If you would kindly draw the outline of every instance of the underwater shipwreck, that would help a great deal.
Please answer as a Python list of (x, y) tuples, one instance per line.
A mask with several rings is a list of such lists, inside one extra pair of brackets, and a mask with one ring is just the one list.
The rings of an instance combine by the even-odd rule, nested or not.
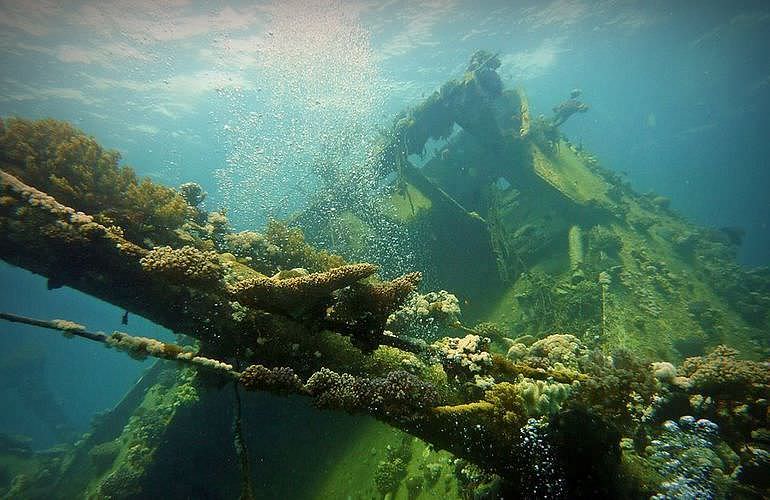
[[(257, 230), (233, 232), (224, 212), (204, 210), (202, 187), (191, 182), (174, 189), (137, 176), (113, 153), (66, 122), (9, 118), (0, 121), (0, 258), (46, 278), (50, 288), (69, 286), (179, 333), (179, 343), (168, 343), (126, 332), (93, 332), (75, 318), (29, 318), (2, 311), (3, 329), (18, 321), (73, 338), (72, 342), (96, 342), (139, 359), (159, 358), (116, 407), (94, 421), (91, 431), (73, 444), (41, 453), (10, 444), (0, 446), (0, 496), (8, 498), (261, 498), (247, 437), (253, 392), (278, 394), (286, 405), (311, 404), (322, 410), (372, 416), (398, 433), (399, 443), (368, 458), (356, 486), (338, 496), (350, 498), (768, 498), (770, 494), (770, 270), (744, 268), (735, 263), (740, 233), (694, 226), (672, 210), (666, 197), (639, 193), (587, 151), (569, 142), (557, 126), (578, 108), (558, 108), (555, 118), (531, 113), (524, 90), (504, 88), (494, 53), (474, 53), (465, 73), (397, 117), (369, 157), (385, 199), (379, 215), (420, 241), (420, 268), (396, 277), (386, 263), (358, 261), (377, 226), (347, 184), (361, 181), (341, 172), (305, 211)], [(409, 158), (424, 153), (430, 140), (442, 142), (418, 167)]]

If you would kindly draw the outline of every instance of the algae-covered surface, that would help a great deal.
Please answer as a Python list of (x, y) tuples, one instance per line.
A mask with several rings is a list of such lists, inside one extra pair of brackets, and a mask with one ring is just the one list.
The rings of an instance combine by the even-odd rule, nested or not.
[[(439, 5), (375, 7), (321, 2), (311, 5), (201, 7), (190, 3), (136, 8), (132, 15), (87, 3), (74, 15), (46, 4), (30, 11), (3, 5), (5, 24), (38, 40), (0, 47), (3, 68), (25, 50), (81, 66), (72, 78), (88, 81), (77, 90), (6, 79), (0, 87), (0, 247), (2, 278), (0, 392), (0, 496), (10, 498), (272, 498), (416, 500), (438, 498), (763, 498), (770, 495), (770, 271), (741, 262), (753, 233), (686, 210), (688, 199), (642, 191), (623, 169), (641, 155), (661, 179), (675, 177), (670, 164), (690, 158), (670, 145), (711, 130), (712, 124), (664, 134), (680, 117), (634, 108), (635, 93), (593, 104), (579, 87), (551, 97), (538, 85), (550, 66), (571, 54), (553, 39), (533, 52), (464, 49), (487, 31), (472, 31), (448, 38), (465, 52), (449, 62), (442, 51), (397, 67), (408, 73), (382, 81), (387, 62), (442, 18)], [(591, 12), (593, 31), (645, 30), (656, 21), (615, 5), (591, 10), (579, 2), (517, 12), (501, 8), (478, 22), (485, 27), (504, 20), (530, 34), (547, 26), (580, 24), (580, 12)], [(200, 72), (176, 76), (175, 55), (162, 64), (143, 50), (162, 38), (171, 51), (208, 61)], [(97, 38), (120, 32), (92, 53), (54, 38), (85, 22)], [(156, 81), (120, 80), (113, 58), (129, 58), (148, 75), (165, 75)], [(434, 14), (385, 44), (391, 7), (404, 20)], [(17, 339), (33, 330), (46, 340), (63, 335), (68, 347), (24, 347)], [(638, 114), (646, 117), (632, 147), (612, 145)], [(111, 121), (107, 103), (120, 103), (149, 122)], [(708, 34), (687, 41), (696, 52), (731, 30), (709, 25)], [(78, 100), (83, 116), (52, 104), (58, 98)], [(696, 184), (712, 173), (705, 168), (680, 182)], [(197, 109), (206, 117), (198, 124), (179, 117)], [(668, 139), (655, 158), (638, 153)], [(7, 104), (41, 102), (25, 114)], [(707, 144), (680, 146), (695, 158)], [(751, 26), (746, 16), (734, 13), (732, 25)], [(608, 89), (622, 80), (609, 78), (596, 88)], [(94, 118), (112, 123), (107, 131), (91, 123)], [(416, 40), (417, 47), (439, 47), (438, 42)], [(479, 13), (457, 6), (468, 21)], [(170, 156), (155, 169), (159, 149)], [(160, 21), (138, 21), (149, 11)]]
[(604, 203), (608, 201), (605, 191), (608, 187), (590, 171), (565, 142), (560, 142), (555, 145), (555, 153), (549, 157), (535, 145), (532, 150), (532, 160), (535, 172), (544, 180), (555, 187), (558, 191), (575, 203), (583, 205), (590, 203)]

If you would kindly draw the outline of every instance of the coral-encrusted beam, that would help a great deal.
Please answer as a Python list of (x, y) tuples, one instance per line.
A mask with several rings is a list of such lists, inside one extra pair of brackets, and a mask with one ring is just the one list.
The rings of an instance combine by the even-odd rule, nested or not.
[(171, 287), (158, 277), (143, 271), (139, 261), (150, 251), (122, 237), (120, 232), (97, 222), (91, 216), (64, 205), (45, 193), (0, 170), (0, 259), (48, 278), (49, 287), (69, 286), (147, 318), (167, 328), (201, 338), (206, 337), (204, 318), (212, 319), (221, 308), (214, 307), (221, 299), (206, 293), (196, 293), (184, 287)]
[(78, 336), (90, 340), (105, 343), (107, 342), (107, 335), (101, 332), (89, 332), (82, 325), (66, 320), (55, 319), (53, 320), (41, 320), (17, 315), (9, 313), (0, 312), (0, 319), (11, 322), (21, 323), (33, 326), (61, 331), (68, 335)]
[(232, 365), (209, 358), (198, 356), (195, 352), (177, 344), (165, 343), (155, 339), (130, 335), (123, 332), (114, 332), (108, 335), (102, 332), (89, 332), (83, 325), (67, 320), (56, 319), (52, 320), (43, 320), (16, 315), (10, 313), (0, 312), (0, 319), (12, 322), (21, 323), (62, 332), (66, 336), (75, 336), (102, 343), (107, 347), (112, 347), (124, 351), (137, 358), (153, 357), (161, 359), (172, 360), (184, 364), (188, 364), (217, 371), (238, 379), (242, 374), (233, 370)]

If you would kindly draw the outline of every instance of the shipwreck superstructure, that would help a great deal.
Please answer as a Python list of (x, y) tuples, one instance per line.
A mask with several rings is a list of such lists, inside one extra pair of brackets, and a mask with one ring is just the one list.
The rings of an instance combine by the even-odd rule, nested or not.
[[(176, 190), (137, 177), (117, 156), (64, 122), (7, 119), (0, 131), (0, 258), (48, 278), (50, 287), (69, 286), (145, 317), (188, 338), (189, 342), (165, 343), (124, 332), (95, 333), (76, 323), (3, 316), (98, 342), (136, 356), (163, 359), (83, 441), (53, 456), (32, 454), (9, 461), (8, 496), (137, 498), (156, 494), (191, 495), (182, 478), (171, 487), (162, 477), (193, 475), (194, 461), (179, 458), (193, 439), (195, 422), (227, 405), (191, 456), (232, 457), (232, 465), (210, 473), (245, 497), (256, 496), (249, 469), (248, 444), (240, 424), (251, 390), (307, 398), (320, 409), (368, 415), (454, 455), (458, 460), (412, 465), (433, 455), (412, 453), (410, 443), (391, 449), (375, 468), (371, 493), (408, 498), (428, 497), (440, 474), (455, 474), (453, 494), (517, 497), (634, 496), (693, 493), (756, 496), (767, 494), (769, 369), (766, 363), (770, 277), (766, 270), (743, 270), (734, 261), (737, 240), (729, 233), (692, 226), (672, 211), (666, 198), (638, 194), (591, 155), (569, 143), (550, 119), (532, 116), (523, 90), (503, 88), (495, 54), (476, 52), (462, 77), (448, 82), (419, 105), (399, 115), (371, 156), (372, 167), (388, 188), (381, 213), (424, 244), (423, 267), (389, 280), (380, 279), (376, 263), (348, 262), (346, 246), (362, 243), (333, 237), (335, 232), (357, 235), (374, 229), (354, 198), (320, 197), (287, 225), (276, 220), (260, 231), (233, 232), (224, 214), (201, 209), (202, 191), (190, 183)], [(692, 462), (673, 469), (660, 463), (663, 452), (673, 449), (692, 455)], [(409, 160), (432, 139), (444, 142), (421, 167)], [(437, 290), (419, 289), (423, 277)]]

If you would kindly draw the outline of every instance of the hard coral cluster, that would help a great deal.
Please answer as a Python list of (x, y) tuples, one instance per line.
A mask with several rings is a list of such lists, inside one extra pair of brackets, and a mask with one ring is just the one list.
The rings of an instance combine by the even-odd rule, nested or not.
[(547, 376), (563, 382), (570, 382), (582, 378), (581, 371), (590, 351), (581, 341), (572, 335), (566, 334), (552, 334), (529, 345), (525, 345), (533, 340), (530, 336), (521, 337), (514, 340), (508, 340), (509, 345), (506, 357), (495, 355), (493, 360), (497, 369), (505, 373), (514, 374), (519, 374), (530, 377), (540, 376)]
[(164, 237), (165, 232), (182, 226), (192, 215), (190, 207), (180, 194), (173, 190), (144, 178), (140, 182), (129, 185), (124, 196), (126, 206), (121, 206), (120, 202), (112, 204), (117, 207), (115, 212), (106, 212), (107, 217), (126, 227), (130, 231), (138, 235), (147, 234), (150, 238), (160, 239)]
[(455, 338), (445, 337), (432, 345), (438, 352), (448, 372), (461, 379), (467, 378), (483, 372), (492, 365), (492, 357), (488, 350), (489, 339), (476, 335), (470, 334), (462, 338)]
[(391, 346), (385, 345), (381, 345), (371, 353), (370, 361), (368, 364), (370, 371), (376, 374), (384, 374), (390, 371), (399, 370), (406, 370), (412, 372), (423, 369), (425, 365), (416, 354)]
[[(65, 283), (72, 273), (72, 269), (77, 269), (76, 276), (82, 273), (83, 268), (90, 269), (107, 260), (128, 258), (134, 260), (146, 254), (146, 250), (124, 239), (122, 229), (103, 226), (92, 217), (60, 203), (49, 195), (23, 182), (9, 173), (0, 170), (0, 198), (5, 201), (0, 207), (0, 232), (12, 246), (6, 249), (13, 258), (23, 258), (36, 251), (44, 251), (47, 259), (34, 259), (35, 270), (48, 269), (49, 287), (55, 288)], [(59, 250), (52, 252), (46, 249), (50, 244)]]
[(134, 172), (129, 168), (117, 166), (120, 156), (116, 151), (104, 151), (93, 137), (87, 136), (68, 123), (50, 119), (33, 121), (16, 118), (10, 118), (5, 121), (0, 140), (0, 160), (3, 164), (3, 169), (25, 182), (53, 196), (62, 203), (90, 212), (98, 212), (109, 208), (136, 181)]
[(300, 393), (304, 392), (304, 385), (302, 381), (293, 370), (287, 367), (268, 368), (261, 365), (250, 365), (239, 375), (239, 383), (248, 390), (266, 390), (271, 392), (283, 394)]
[(402, 481), (406, 478), (408, 466), (412, 456), (411, 438), (405, 437), (399, 446), (395, 447), (390, 445), (386, 446), (386, 455), (385, 460), (380, 461), (377, 466), (375, 473), (375, 484), (380, 492), (385, 495), (394, 495), (398, 489)]
[(515, 383), (505, 382), (496, 384), (485, 393), (484, 400), (494, 405), (493, 413), (501, 424), (510, 425), (521, 427), (528, 418), (544, 416), (555, 415), (569, 396), (571, 391), (570, 385), (552, 381), (534, 380), (522, 377)]
[(203, 191), (203, 189), (200, 184), (193, 182), (188, 182), (179, 186), (178, 191), (190, 207), (197, 207), (205, 200), (207, 193)]
[(562, 405), (569, 398), (571, 391), (571, 385), (550, 380), (546, 381), (523, 378), (515, 384), (518, 391), (523, 399), (527, 413), (530, 417), (554, 415), (559, 411)]
[(271, 220), (264, 232), (244, 231), (224, 234), (222, 238), (222, 249), (231, 253), (243, 263), (265, 275), (273, 275), (283, 270), (298, 268), (306, 269), (311, 273), (325, 271), (345, 265), (345, 260), (341, 257), (313, 247), (306, 242), (300, 229), (290, 227), (279, 221)]
[(404, 304), (387, 318), (387, 328), (395, 333), (408, 335), (423, 338), (429, 338), (436, 334), (442, 327), (451, 326), (456, 323), (461, 312), (458, 299), (454, 294), (441, 290), (424, 294), (414, 293), (410, 295)]
[(350, 374), (336, 372), (327, 368), (322, 368), (310, 377), (304, 387), (315, 397), (315, 404), (320, 408), (342, 410), (351, 413), (363, 410), (366, 406), (366, 385), (359, 382), (358, 378)]
[(588, 354), (588, 350), (579, 339), (572, 335), (568, 334), (554, 334), (546, 337), (533, 343), (528, 350), (529, 360), (530, 364), (544, 368), (554, 368), (558, 363), (568, 368), (577, 369), (579, 361)]
[(156, 247), (140, 260), (142, 268), (147, 272), (156, 274), (166, 280), (176, 284), (203, 285), (211, 285), (220, 281), (224, 275), (224, 269), (216, 253), (212, 251), (203, 251), (188, 245), (175, 249), (168, 246)]
[(653, 373), (648, 364), (623, 351), (618, 350), (610, 356), (595, 351), (579, 362), (580, 372), (585, 375), (574, 389), (569, 405), (588, 410), (601, 417), (619, 428), (632, 429), (639, 424), (637, 408), (651, 406), (658, 392), (658, 386)]
[(224, 236), (224, 248), (235, 256), (251, 266), (255, 269), (266, 274), (272, 274), (278, 268), (273, 262), (275, 256), (280, 253), (281, 249), (276, 245), (269, 242), (267, 238), (261, 233), (254, 231), (240, 231), (242, 232), (230, 233)]
[(406, 476), (408, 463), (404, 462), (403, 458), (395, 457), (391, 459), (379, 462), (375, 474), (375, 485), (380, 493), (386, 494), (397, 490), (401, 482)]
[(738, 359), (738, 351), (723, 345), (715, 348), (712, 352), (705, 356), (687, 358), (680, 367), (679, 373), (690, 380), (681, 382), (688, 385), (690, 391), (719, 398), (734, 399), (739, 399), (749, 394), (763, 395), (767, 396), (770, 390), (770, 366), (766, 363)]
[(322, 368), (310, 377), (305, 387), (315, 398), (316, 405), (322, 408), (343, 410), (352, 413), (365, 411), (389, 419), (414, 419), (438, 403), (439, 397), (434, 387), (405, 371), (394, 371), (381, 378), (363, 378), (344, 373), (340, 374), (326, 368)]
[(334, 328), (344, 333), (353, 334), (364, 343), (363, 348), (374, 349), (377, 345), (365, 345), (377, 340), (385, 328), (388, 317), (399, 308), (411, 293), (415, 291), (422, 278), (422, 274), (415, 271), (389, 281), (366, 283), (357, 283), (349, 288), (340, 292), (336, 298), (335, 303), (327, 310), (326, 318)]

